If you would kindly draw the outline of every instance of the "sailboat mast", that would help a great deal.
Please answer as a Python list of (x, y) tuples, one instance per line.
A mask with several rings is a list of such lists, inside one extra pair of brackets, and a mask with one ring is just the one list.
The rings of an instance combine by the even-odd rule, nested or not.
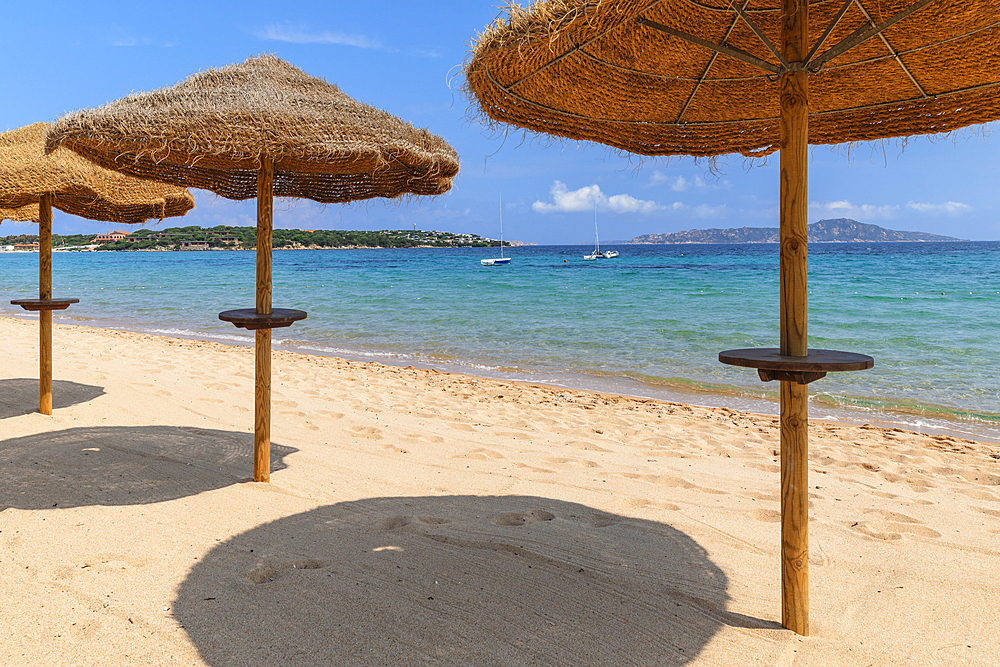
[(599, 241), (597, 222), (597, 202), (595, 199), (595, 254), (600, 254)]
[(503, 242), (502, 219), (502, 193), (498, 191), (499, 209), (500, 238), (500, 251), (501, 259), (505, 258), (504, 257), (503, 252)]

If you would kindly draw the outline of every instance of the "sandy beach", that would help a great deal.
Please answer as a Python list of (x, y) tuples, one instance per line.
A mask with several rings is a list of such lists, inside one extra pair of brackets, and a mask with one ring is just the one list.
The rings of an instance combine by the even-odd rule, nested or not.
[(1000, 660), (1000, 445), (865, 426), (812, 423), (810, 444), (811, 636), (803, 639), (780, 627), (778, 427), (775, 417), (284, 352), (273, 353), (272, 483), (248, 483), (252, 470), (253, 349), (59, 324), (54, 327), (54, 415), (37, 414), (37, 322), (0, 317), (0, 431), (4, 482), (0, 490), (0, 616), (3, 665), (996, 665)]

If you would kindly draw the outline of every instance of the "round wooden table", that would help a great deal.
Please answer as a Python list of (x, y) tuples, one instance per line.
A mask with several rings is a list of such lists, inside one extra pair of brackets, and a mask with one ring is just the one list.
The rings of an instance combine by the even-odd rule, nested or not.
[(719, 353), (719, 361), (725, 364), (745, 367), (756, 368), (762, 381), (791, 381), (800, 384), (807, 384), (825, 376), (827, 372), (855, 371), (869, 369), (874, 366), (874, 359), (868, 355), (823, 349), (813, 349), (804, 357), (782, 355), (779, 348), (750, 348), (723, 351)]
[(236, 327), (251, 330), (267, 329), (287, 327), (297, 321), (306, 319), (307, 315), (306, 311), (291, 309), (274, 309), (268, 314), (258, 314), (254, 308), (238, 309), (221, 312), (218, 316), (220, 320), (233, 323)]
[(80, 302), (77, 298), (61, 298), (59, 299), (25, 299), (11, 300), (10, 304), (19, 306), (28, 311), (42, 311), (63, 310), (68, 308), (71, 304)]

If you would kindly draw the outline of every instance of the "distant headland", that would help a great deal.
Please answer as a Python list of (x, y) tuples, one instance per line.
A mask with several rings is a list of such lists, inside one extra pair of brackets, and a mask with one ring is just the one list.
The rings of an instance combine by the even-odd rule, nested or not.
[[(197, 250), (252, 250), (256, 248), (256, 227), (217, 226), (210, 228), (188, 226), (157, 230), (146, 228), (133, 232), (121, 230), (103, 234), (53, 235), (53, 250), (148, 251)], [(382, 248), (440, 248), (485, 247), (499, 244), (492, 239), (472, 234), (415, 230), (392, 230), (370, 231), (273, 229), (273, 249)], [(38, 251), (38, 235), (14, 235), (0, 238), (0, 251)], [(503, 241), (504, 246), (529, 245), (516, 241)]]
[[(962, 240), (957, 238), (920, 232), (901, 231), (886, 229), (875, 225), (862, 223), (849, 219), (842, 218), (819, 221), (808, 225), (808, 242), (860, 243), (865, 242), (952, 242)], [(650, 234), (635, 237), (626, 243), (639, 244), (678, 244), (687, 243), (724, 244), (779, 243), (779, 228), (744, 227), (724, 229), (690, 230), (676, 233)]]

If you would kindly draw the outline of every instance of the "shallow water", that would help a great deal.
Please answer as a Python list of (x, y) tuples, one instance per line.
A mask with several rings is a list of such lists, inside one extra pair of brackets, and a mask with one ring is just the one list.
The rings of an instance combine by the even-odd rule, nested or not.
[[(775, 413), (777, 383), (761, 383), (752, 370), (721, 365), (716, 358), (721, 349), (778, 345), (778, 292), (777, 245), (608, 246), (621, 250), (619, 259), (584, 262), (585, 246), (512, 247), (510, 266), (482, 267), (478, 259), (492, 255), (485, 249), (329, 250), (275, 251), (273, 306), (307, 310), (309, 319), (273, 333), (276, 345), (316, 353), (532, 381)], [(814, 417), (889, 422), (1000, 440), (1000, 378), (995, 371), (1000, 331), (1000, 242), (814, 245), (810, 246), (810, 347), (869, 353), (877, 362), (870, 371), (832, 374), (810, 386)], [(55, 316), (58, 321), (249, 344), (253, 334), (217, 320), (218, 311), (253, 306), (255, 260), (253, 252), (143, 252), (139, 253), (55, 253), (53, 261), (55, 295), (79, 297), (82, 302)], [(28, 317), (8, 300), (37, 294), (37, 253), (0, 253), (0, 313)]]

